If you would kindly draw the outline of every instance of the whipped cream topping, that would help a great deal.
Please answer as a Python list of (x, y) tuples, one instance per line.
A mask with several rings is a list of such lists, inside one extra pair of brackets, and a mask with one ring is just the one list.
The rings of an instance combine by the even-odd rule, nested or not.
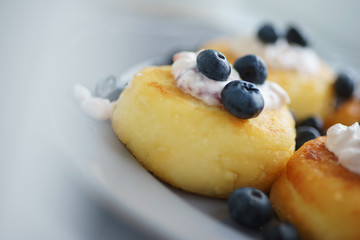
[[(233, 68), (231, 68), (231, 73), (229, 77), (226, 81), (216, 81), (208, 78), (199, 71), (196, 65), (196, 58), (198, 53), (190, 52), (180, 52), (174, 55), (174, 62), (172, 66), (172, 73), (176, 81), (177, 87), (184, 92), (202, 101), (206, 104), (212, 106), (222, 106), (221, 97), (222, 89), (231, 81), (237, 80), (241, 80), (241, 79), (237, 71)], [(265, 81), (265, 83), (261, 85), (256, 85), (259, 89), (264, 98), (265, 105), (263, 110), (270, 109), (277, 109), (284, 105), (289, 103), (290, 99), (286, 92), (276, 83), (269, 81)]]
[(267, 65), (273, 68), (277, 69), (281, 69), (294, 70), (302, 73), (311, 74), (316, 74), (320, 69), (320, 59), (316, 53), (312, 48), (299, 46), (295, 44), (290, 44), (284, 39), (279, 39), (273, 44), (265, 44), (259, 40), (255, 37), (245, 37), (243, 36), (238, 38), (233, 41), (233, 46), (235, 50), (239, 56), (250, 54), (254, 54), (259, 56), (264, 59)]
[(280, 87), (277, 83), (269, 81), (265, 81), (262, 85), (256, 85), (260, 91), (264, 99), (264, 110), (269, 109), (278, 109), (282, 107), (283, 105), (288, 104), (290, 103), (290, 99), (288, 95), (284, 89)]
[(111, 118), (113, 111), (113, 109), (115, 102), (111, 102), (107, 99), (97, 97), (93, 97), (90, 91), (90, 90), (85, 87), (78, 84), (77, 83), (74, 87), (73, 93), (80, 106), (81, 109), (87, 114), (93, 118), (97, 120), (107, 120)]
[(360, 128), (359, 123), (354, 123), (353, 125), (348, 127), (344, 125), (340, 124), (336, 124), (331, 127), (327, 130), (327, 138), (325, 144), (328, 150), (334, 153), (338, 159), (339, 164), (343, 165), (346, 168), (352, 172), (360, 174)]
[(216, 81), (208, 78), (199, 71), (196, 64), (197, 53), (193, 52), (187, 52), (183, 51), (185, 52), (180, 52), (174, 55), (174, 62), (172, 66), (172, 73), (176, 80), (177, 87), (184, 92), (191, 95), (196, 98), (211, 106), (220, 106), (222, 105), (220, 97), (222, 89), (231, 81), (240, 79), (239, 74), (232, 67), (230, 75), (226, 81)]

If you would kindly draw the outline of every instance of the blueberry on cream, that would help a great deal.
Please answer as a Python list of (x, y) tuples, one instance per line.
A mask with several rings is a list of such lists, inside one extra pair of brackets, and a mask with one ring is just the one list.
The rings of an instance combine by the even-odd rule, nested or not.
[[(181, 52), (174, 55), (174, 63), (172, 66), (172, 73), (176, 81), (177, 87), (184, 92), (202, 101), (206, 104), (212, 106), (223, 106), (232, 114), (239, 118), (247, 119), (258, 116), (263, 109), (277, 109), (290, 102), (290, 100), (286, 92), (276, 83), (265, 81), (267, 74), (267, 70), (265, 65), (261, 59), (255, 56), (250, 56), (244, 57), (245, 61), (238, 61), (237, 67), (245, 70), (240, 72), (244, 75), (240, 77), (237, 71), (230, 65), (222, 54), (213, 50), (204, 50), (197, 53), (191, 52)], [(226, 79), (223, 78), (229, 65), (230, 73)], [(222, 73), (213, 73), (217, 71)], [(236, 83), (231, 82), (236, 80)], [(242, 81), (247, 79), (247, 82)], [(203, 74), (205, 71), (207, 75)], [(211, 70), (206, 68), (212, 68)]]
[(279, 31), (270, 24), (260, 26), (255, 35), (244, 37), (246, 36), (241, 36), (234, 41), (233, 42), (233, 48), (237, 55), (244, 55), (248, 53), (251, 53), (261, 57), (266, 62), (269, 67), (276, 69), (281, 69), (294, 70), (302, 74), (317, 74), (321, 69), (321, 62), (319, 57), (313, 49), (309, 47), (308, 41), (302, 33), (295, 27), (290, 27), (284, 35), (279, 33)]
[(196, 61), (197, 63), (197, 68), (198, 68), (200, 72), (210, 79), (212, 79), (218, 81), (226, 81), (230, 75), (231, 71), (231, 67), (230, 64), (226, 58), (223, 54), (215, 50), (209, 49), (202, 51), (198, 54)]
[(245, 56), (237, 59), (234, 64), (234, 68), (237, 70), (243, 80), (249, 82), (256, 84), (263, 84), (265, 81), (267, 77), (268, 73), (266, 66), (263, 60), (259, 57), (255, 55), (247, 55)]
[[(185, 52), (180, 52), (174, 55), (174, 62), (172, 66), (172, 73), (176, 81), (177, 87), (184, 92), (202, 101), (206, 104), (210, 106), (222, 106), (220, 95), (221, 91), (225, 86), (228, 82), (235, 80), (240, 79), (239, 75), (229, 64), (230, 68), (230, 74), (226, 80), (221, 81), (212, 79), (203, 74), (199, 69), (197, 63), (197, 57), (202, 51), (196, 53), (184, 51)], [(201, 58), (200, 62), (204, 62), (205, 60)], [(218, 66), (223, 67), (220, 63)], [(199, 68), (203, 69), (204, 65)], [(220, 57), (220, 61), (224, 61)], [(210, 64), (206, 66), (212, 65), (216, 65), (214, 64)]]
[(269, 24), (263, 24), (259, 29), (257, 33), (257, 37), (264, 43), (275, 43), (280, 36), (280, 35), (278, 31), (273, 25)]
[(286, 36), (286, 40), (291, 44), (296, 44), (301, 46), (304, 47), (308, 46), (308, 42), (305, 37), (296, 27), (292, 26), (291, 25), (287, 31)]
[(224, 88), (221, 93), (221, 99), (224, 106), (231, 114), (239, 118), (244, 119), (252, 118), (257, 116), (261, 113), (264, 108), (264, 99), (258, 88), (254, 84), (244, 81), (239, 80), (235, 80), (227, 84)]

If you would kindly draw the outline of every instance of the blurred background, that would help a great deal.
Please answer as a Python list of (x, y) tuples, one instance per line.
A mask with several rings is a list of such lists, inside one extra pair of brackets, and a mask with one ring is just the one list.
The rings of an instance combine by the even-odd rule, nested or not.
[[(73, 115), (78, 109), (70, 104), (72, 86), (78, 82), (92, 88), (100, 80), (111, 74), (120, 74), (140, 62), (152, 57), (168, 55), (177, 50), (194, 49), (207, 40), (223, 36), (233, 36), (246, 33), (252, 33), (258, 24), (264, 21), (271, 21), (280, 25), (294, 23), (306, 30), (319, 54), (334, 66), (359, 69), (360, 46), (358, 42), (360, 35), (359, 1), (309, 1), (291, 1), (209, 0), (205, 1), (185, 0), (104, 0), (23, 1), (17, 0), (0, 0), (0, 49), (1, 105), (0, 198), (0, 239), (102, 239), (106, 240), (121, 239), (157, 239), (166, 237), (142, 229), (137, 226), (138, 222), (120, 211), (106, 200), (95, 179), (90, 181), (81, 165), (73, 163), (78, 156), (75, 152), (77, 148), (85, 148), (89, 137), (85, 138), (69, 137), (79, 126), (68, 128), (71, 124)], [(92, 127), (92, 123), (84, 122), (85, 127)]]

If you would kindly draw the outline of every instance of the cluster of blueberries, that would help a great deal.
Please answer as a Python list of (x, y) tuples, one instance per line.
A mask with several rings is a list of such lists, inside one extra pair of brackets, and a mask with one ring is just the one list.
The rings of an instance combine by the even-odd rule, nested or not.
[(303, 47), (305, 47), (309, 45), (308, 41), (304, 35), (294, 26), (289, 26), (287, 30), (285, 35), (280, 32), (277, 28), (270, 24), (263, 24), (259, 29), (257, 33), (257, 36), (260, 41), (266, 44), (268, 44), (275, 43), (279, 38), (284, 37), (287, 41), (288, 43), (293, 44), (299, 45)]
[(228, 208), (233, 219), (240, 224), (251, 229), (257, 229), (262, 228), (262, 236), (264, 240), (299, 240), (300, 236), (296, 228), (291, 223), (284, 221), (279, 221), (276, 217), (268, 196), (261, 191), (257, 189), (249, 187), (244, 187), (235, 190), (230, 195), (228, 199)]
[[(296, 150), (302, 146), (306, 142), (312, 139), (314, 139), (321, 135), (325, 134), (323, 121), (320, 116), (314, 116), (306, 119), (300, 122), (297, 122), (296, 127)], [(345, 73), (339, 73), (334, 84), (334, 91), (337, 97), (337, 103), (340, 104), (344, 101), (350, 98), (353, 94), (355, 87), (355, 79)], [(296, 118), (294, 114), (293, 115), (296, 121)]]
[[(263, 84), (268, 74), (266, 66), (262, 59), (254, 55), (247, 55), (236, 60), (233, 67), (237, 70), (242, 80), (235, 80), (228, 83), (223, 89), (221, 93), (221, 100), (225, 108), (233, 115), (239, 118), (244, 119), (252, 118), (258, 116), (264, 108), (264, 98), (255, 84)], [(215, 50), (209, 49), (200, 52), (197, 57), (197, 67), (201, 73), (210, 79), (217, 81), (226, 81), (230, 75), (231, 71), (231, 65), (223, 54)]]
[[(263, 228), (262, 233), (263, 239), (270, 240), (282, 240), (280, 239), (295, 240), (300, 239), (300, 236), (295, 226), (288, 222), (282, 222), (277, 219), (269, 199), (268, 196), (259, 190), (249, 187), (243, 187), (245, 188), (240, 188), (231, 193), (228, 199), (228, 208), (233, 219), (242, 225), (249, 228), (256, 229), (261, 227)], [(297, 135), (296, 140), (296, 149), (300, 148), (304, 143), (321, 135), (324, 133), (324, 127), (322, 119), (320, 116), (312, 116), (296, 124)], [(338, 74), (338, 75), (334, 85), (335, 92), (339, 101), (343, 101), (351, 97), (354, 91), (355, 80), (345, 73)], [(296, 119), (295, 114), (294, 117)]]
[[(309, 44), (306, 38), (295, 26), (291, 26), (287, 29), (286, 34), (283, 34), (271, 24), (264, 24), (258, 29), (257, 36), (260, 41), (267, 44), (275, 43), (280, 37), (284, 37), (290, 44), (296, 44), (306, 48)], [(302, 146), (306, 142), (319, 136), (324, 134), (324, 127), (323, 122), (321, 117), (317, 116), (313, 116), (306, 119), (296, 124), (297, 135), (296, 140), (296, 150)], [(337, 96), (337, 103), (339, 104), (345, 100), (351, 97), (354, 91), (355, 85), (355, 80), (345, 73), (339, 73), (334, 85), (334, 89)], [(294, 116), (296, 121), (295, 114)]]
[[(306, 119), (300, 122), (296, 122), (296, 145), (295, 150), (299, 149), (304, 143), (312, 139), (314, 139), (324, 134), (324, 126), (322, 118), (319, 116), (314, 116)], [(294, 118), (296, 118), (294, 114)]]

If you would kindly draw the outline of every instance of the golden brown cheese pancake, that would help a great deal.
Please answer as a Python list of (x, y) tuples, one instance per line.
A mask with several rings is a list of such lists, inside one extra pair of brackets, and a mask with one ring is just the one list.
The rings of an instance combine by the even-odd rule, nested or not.
[(286, 105), (280, 109), (263, 111), (258, 117), (246, 120), (237, 118), (232, 115), (222, 107), (208, 106), (201, 101), (183, 92), (177, 88), (169, 65), (160, 67), (149, 67), (136, 74), (120, 96), (114, 108), (112, 119), (112, 124), (114, 131), (121, 141), (132, 153), (143, 166), (161, 180), (186, 191), (212, 197), (225, 198), (235, 189), (244, 186), (250, 186), (258, 188), (264, 191), (269, 191), (271, 185), (278, 176), (289, 158), (294, 153), (295, 141), (294, 121)]
[(326, 137), (320, 137), (304, 144), (290, 159), (280, 178), (274, 184), (271, 189), (270, 198), (275, 210), (280, 217), (289, 221), (296, 225), (301, 234), (303, 239), (323, 239), (330, 240), (340, 239), (355, 240), (360, 239), (360, 175), (351, 172), (338, 163), (337, 157), (325, 147)]

